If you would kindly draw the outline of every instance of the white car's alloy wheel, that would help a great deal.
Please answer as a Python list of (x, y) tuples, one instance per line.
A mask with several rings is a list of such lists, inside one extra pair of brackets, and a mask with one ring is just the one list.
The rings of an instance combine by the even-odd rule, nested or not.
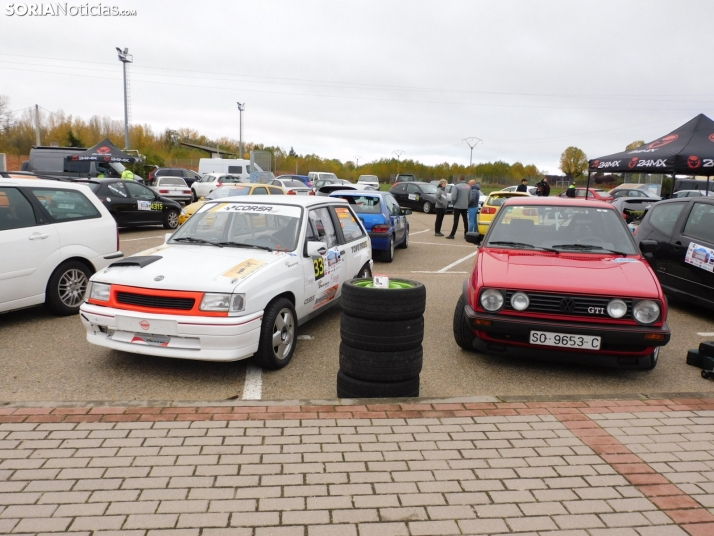
[(273, 351), (276, 357), (282, 360), (289, 356), (292, 348), (295, 336), (295, 321), (292, 312), (288, 309), (284, 307), (278, 314), (275, 320), (273, 328), (272, 343)]
[(68, 307), (78, 307), (82, 302), (87, 287), (88, 279), (85, 273), (78, 269), (70, 269), (62, 274), (59, 280), (58, 287), (58, 292), (61, 302)]

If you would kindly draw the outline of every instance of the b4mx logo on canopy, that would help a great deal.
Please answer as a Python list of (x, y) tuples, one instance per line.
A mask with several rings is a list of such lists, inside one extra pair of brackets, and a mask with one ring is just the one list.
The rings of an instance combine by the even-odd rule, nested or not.
[(687, 160), (687, 164), (690, 169), (696, 169), (700, 167), (702, 163), (701, 159), (698, 156), (694, 155), (690, 155)]
[(112, 151), (111, 150), (108, 146), (103, 146), (97, 149), (97, 153), (102, 154), (108, 154)]
[(639, 158), (637, 157), (633, 157), (628, 164), (629, 169), (633, 169), (637, 164), (639, 160)]
[(655, 149), (676, 141), (678, 138), (678, 134), (671, 134), (666, 136), (647, 145), (647, 149)]
[(594, 162), (593, 160), (591, 167), (594, 168), (598, 168), (599, 163), (600, 165), (600, 160), (595, 160)]

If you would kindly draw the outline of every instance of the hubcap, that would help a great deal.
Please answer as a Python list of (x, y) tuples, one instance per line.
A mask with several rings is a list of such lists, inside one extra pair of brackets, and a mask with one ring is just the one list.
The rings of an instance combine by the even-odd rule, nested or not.
[(71, 269), (64, 273), (60, 278), (58, 288), (59, 297), (62, 303), (68, 307), (76, 307), (80, 305), (83, 299), (87, 286), (88, 281), (84, 272), (78, 269)]
[(168, 216), (168, 220), (169, 224), (172, 228), (176, 226), (178, 221), (178, 214), (175, 212), (170, 212)]
[(278, 313), (273, 327), (272, 342), (273, 352), (278, 359), (285, 359), (289, 354), (293, 346), (295, 331), (295, 325), (293, 315), (289, 309), (285, 308)]

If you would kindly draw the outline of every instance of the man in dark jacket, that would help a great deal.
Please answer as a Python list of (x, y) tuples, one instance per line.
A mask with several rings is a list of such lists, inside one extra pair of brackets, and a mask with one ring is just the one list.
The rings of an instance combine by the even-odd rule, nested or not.
[(517, 192), (523, 192), (527, 193), (529, 191), (528, 190), (527, 186), (528, 182), (525, 178), (521, 180), (521, 183), (516, 189)]
[(468, 206), (468, 215), (469, 221), (468, 232), (477, 232), (477, 217), (479, 206), (481, 192), (479, 183), (478, 185), (475, 180), (470, 180), (469, 183), (471, 190), (471, 197)]
[(566, 197), (573, 198), (577, 197), (576, 196), (575, 184), (570, 184), (568, 188), (565, 193)]
[(549, 196), (550, 192), (550, 187), (548, 183), (547, 177), (545, 177), (536, 185), (537, 187), (537, 195), (546, 197)]
[(465, 232), (468, 232), (468, 208), (471, 195), (471, 190), (469, 186), (465, 181), (465, 176), (461, 175), (457, 184), (455, 184), (452, 190), (452, 198), (454, 213), (454, 221), (451, 232), (446, 238), (451, 239), (455, 239), (455, 234), (458, 228), (459, 218), (462, 218), (464, 223)]

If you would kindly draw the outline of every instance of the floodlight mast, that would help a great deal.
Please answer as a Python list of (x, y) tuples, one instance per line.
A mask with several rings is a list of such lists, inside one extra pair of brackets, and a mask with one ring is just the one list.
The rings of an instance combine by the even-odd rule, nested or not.
[(355, 168), (356, 170), (359, 166), (359, 159), (362, 158), (360, 155), (355, 155), (354, 157), (356, 162), (356, 166)]
[(467, 144), (470, 148), (470, 161), (469, 168), (473, 167), (472, 166), (472, 161), (473, 149), (478, 143), (482, 143), (484, 141), (476, 137), (469, 137), (462, 140), (463, 141), (467, 143)]
[(242, 119), (242, 114), (245, 109), (245, 103), (237, 102), (239, 113), (239, 118), (240, 116), (239, 123), (239, 158), (242, 159), (244, 154), (242, 136), (243, 136)]
[(392, 152), (397, 156), (398, 162), (398, 171), (397, 175), (399, 175), (400, 171), (400, 156), (406, 151), (400, 150), (396, 150)]
[(122, 51), (119, 47), (115, 47), (117, 51), (119, 60), (123, 65), (124, 98), (124, 108), (125, 130), (125, 149), (130, 149), (129, 129), (128, 108), (127, 74), (127, 63), (133, 63), (133, 55), (128, 54), (128, 48), (126, 48)]

